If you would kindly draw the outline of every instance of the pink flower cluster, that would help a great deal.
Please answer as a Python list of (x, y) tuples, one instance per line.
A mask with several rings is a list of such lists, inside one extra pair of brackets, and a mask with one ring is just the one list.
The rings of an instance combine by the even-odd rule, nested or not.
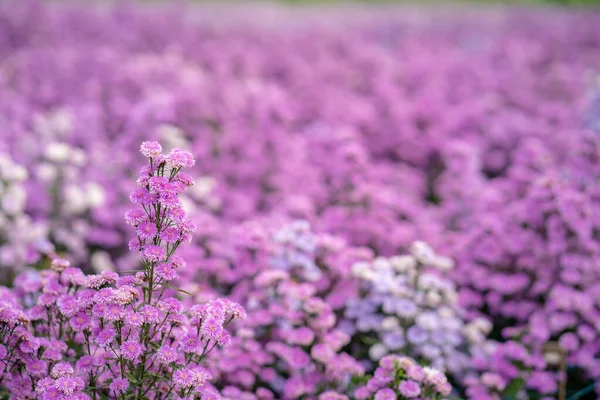
[(444, 375), (435, 369), (428, 367), (423, 367), (408, 357), (393, 355), (389, 355), (381, 359), (378, 366), (373, 375), (364, 385), (357, 388), (354, 393), (354, 399), (359, 400), (397, 400), (418, 399), (435, 400), (443, 398), (451, 394), (451, 387)]
[(224, 327), (233, 320), (245, 318), (245, 310), (232, 300), (220, 299), (187, 307), (176, 297), (170, 282), (175, 279), (178, 270), (185, 267), (185, 260), (175, 253), (180, 244), (190, 241), (194, 226), (179, 203), (178, 196), (191, 185), (191, 179), (180, 170), (193, 165), (194, 159), (190, 153), (175, 149), (165, 156), (158, 142), (143, 142), (141, 152), (149, 158), (149, 165), (142, 169), (138, 183), (139, 187), (130, 197), (137, 206), (126, 214), (126, 221), (136, 228), (137, 236), (129, 243), (132, 250), (140, 252), (142, 269), (134, 274), (120, 275), (114, 272), (87, 275), (64, 259), (50, 253), (51, 269), (39, 272), (26, 272), (16, 276), (14, 290), (3, 289), (0, 305), (0, 385), (12, 398), (53, 400), (58, 399), (141, 398), (164, 399), (220, 398), (218, 392), (208, 384), (211, 375), (204, 365), (208, 354), (217, 346), (227, 346), (232, 340)]

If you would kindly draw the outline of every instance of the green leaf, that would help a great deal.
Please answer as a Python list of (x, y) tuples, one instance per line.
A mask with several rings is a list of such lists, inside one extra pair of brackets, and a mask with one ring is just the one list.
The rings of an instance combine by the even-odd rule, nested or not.
[(510, 382), (510, 383), (505, 389), (502, 394), (502, 398), (505, 400), (512, 400), (516, 399), (517, 394), (521, 389), (523, 386), (525, 382), (522, 378), (518, 378), (514, 380)]

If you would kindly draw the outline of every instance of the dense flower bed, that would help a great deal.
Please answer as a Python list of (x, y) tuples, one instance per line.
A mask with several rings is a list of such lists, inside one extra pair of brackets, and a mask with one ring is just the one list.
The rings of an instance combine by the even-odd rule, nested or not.
[[(500, 398), (577, 396), (592, 392), (600, 376), (600, 87), (596, 73), (600, 68), (600, 18), (592, 13), (549, 10), (484, 11), (460, 15), (409, 10), (319, 16), (306, 13), (299, 18), (282, 10), (214, 21), (222, 14), (196, 6), (161, 9), (128, 4), (89, 8), (29, 1), (0, 4), (0, 276), (5, 287), (0, 293), (0, 393), (23, 398), (125, 398), (129, 396), (252, 399), (321, 399)], [(222, 328), (232, 315), (242, 316), (240, 303), (248, 316)], [(140, 144), (149, 164), (141, 170)]]

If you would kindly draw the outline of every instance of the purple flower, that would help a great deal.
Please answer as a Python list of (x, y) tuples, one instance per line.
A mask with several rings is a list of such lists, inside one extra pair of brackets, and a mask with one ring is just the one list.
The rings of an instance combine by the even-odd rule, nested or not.
[(388, 388), (384, 388), (379, 390), (375, 393), (374, 400), (396, 400), (397, 398), (396, 394), (393, 389)]
[(153, 239), (157, 232), (157, 229), (155, 224), (151, 222), (141, 222), (137, 227), (137, 233), (140, 238), (145, 240), (149, 240)]
[(154, 141), (145, 141), (147, 142), (143, 142), (141, 146), (140, 151), (145, 157), (151, 158), (155, 158), (161, 155), (162, 151), (162, 147), (161, 146), (158, 142)]
[(74, 373), (73, 367), (68, 363), (66, 362), (60, 362), (53, 366), (53, 367), (51, 371), (51, 376), (56, 379), (57, 378), (72, 376)]
[(144, 350), (144, 346), (142, 344), (135, 340), (130, 339), (122, 344), (120, 348), (123, 357), (128, 360), (134, 361), (138, 359), (142, 354)]
[(186, 151), (179, 149), (173, 149), (166, 157), (166, 162), (169, 167), (176, 169), (184, 167), (187, 168), (191, 167), (195, 165), (195, 161), (193, 155)]
[(129, 386), (129, 382), (127, 379), (123, 378), (114, 378), (112, 382), (109, 387), (113, 395), (118, 395), (125, 392)]
[(145, 247), (142, 253), (145, 260), (146, 260), (150, 262), (158, 262), (164, 259), (166, 255), (165, 250), (161, 247), (154, 245), (150, 245)]
[(421, 392), (421, 388), (417, 382), (410, 380), (406, 380), (408, 381), (401, 382), (398, 387), (399, 392), (405, 397), (408, 398), (415, 398), (419, 396)]

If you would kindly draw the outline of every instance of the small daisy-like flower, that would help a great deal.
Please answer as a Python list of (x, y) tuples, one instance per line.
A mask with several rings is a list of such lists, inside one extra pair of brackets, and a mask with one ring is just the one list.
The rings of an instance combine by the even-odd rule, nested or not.
[(229, 333), (224, 329), (223, 329), (221, 333), (221, 334), (217, 340), (217, 343), (222, 347), (226, 347), (230, 345), (231, 343), (231, 337)]
[(57, 379), (54, 383), (54, 387), (60, 392), (65, 395), (72, 395), (76, 391), (81, 390), (84, 384), (81, 378), (75, 377), (63, 377)]
[(51, 269), (56, 272), (62, 272), (70, 266), (70, 262), (67, 260), (60, 258), (54, 258), (51, 263)]
[(94, 364), (94, 360), (93, 356), (87, 355), (80, 357), (76, 364), (76, 367), (83, 372), (88, 372), (93, 368)]
[(158, 142), (154, 141), (146, 141), (141, 144), (140, 151), (145, 157), (151, 158), (155, 158), (161, 155), (162, 153), (162, 147)]
[(205, 369), (201, 367), (196, 367), (191, 370), (191, 371), (194, 376), (194, 383), (196, 387), (200, 387), (204, 385), (206, 382), (212, 378), (211, 374)]
[(144, 350), (144, 346), (137, 341), (130, 339), (122, 344), (120, 348), (122, 354), (124, 358), (128, 360), (133, 361), (140, 357)]
[(114, 339), (116, 335), (116, 333), (114, 329), (108, 327), (106, 328), (105, 328), (99, 332), (96, 338), (96, 342), (101, 346), (105, 347), (110, 345)]
[(34, 376), (39, 377), (43, 376), (47, 374), (47, 364), (45, 361), (41, 360), (33, 360), (31, 361), (26, 363), (26, 368), (27, 372)]
[(124, 311), (122, 306), (117, 304), (109, 304), (105, 307), (104, 312), (104, 318), (108, 320), (109, 321), (117, 321), (122, 320), (124, 315)]
[(179, 149), (173, 149), (166, 157), (166, 162), (168, 166), (175, 169), (182, 168), (187, 168), (191, 167), (195, 165), (195, 161), (193, 155), (186, 151)]
[(147, 216), (145, 212), (141, 208), (138, 208), (127, 211), (125, 215), (125, 220), (127, 224), (134, 226), (136, 226), (147, 219)]
[(174, 269), (180, 269), (185, 268), (186, 264), (182, 257), (176, 254), (170, 258), (171, 265), (172, 265)]
[(196, 374), (189, 369), (184, 368), (176, 371), (173, 375), (173, 381), (177, 387), (184, 389), (189, 388), (195, 386), (196, 378)]
[(40, 379), (37, 384), (35, 390), (37, 394), (41, 394), (46, 393), (49, 389), (54, 388), (54, 380), (49, 377), (45, 377), (45, 378)]
[(405, 397), (408, 398), (415, 398), (419, 396), (421, 392), (421, 388), (417, 382), (410, 380), (406, 380), (408, 381), (401, 382), (398, 387), (399, 392)]
[(161, 263), (155, 268), (155, 272), (158, 278), (159, 278), (165, 281), (170, 281), (176, 279), (178, 276), (171, 263)]
[(84, 312), (80, 312), (77, 314), (69, 320), (69, 322), (72, 328), (75, 332), (80, 332), (91, 327), (91, 318)]
[(180, 207), (177, 207), (169, 209), (167, 214), (169, 218), (176, 222), (181, 222), (185, 220), (187, 216), (185, 210), (182, 210), (184, 209)]
[(134, 204), (148, 204), (149, 192), (144, 188), (138, 188), (131, 193), (129, 197), (131, 202)]
[(159, 303), (159, 307), (164, 311), (168, 313), (173, 313), (177, 314), (181, 313), (182, 309), (182, 305), (180, 301), (174, 298), (166, 298), (168, 299), (161, 300)]
[(125, 325), (130, 326), (128, 327), (139, 328), (144, 322), (144, 317), (139, 313), (130, 310), (126, 314), (124, 319)]
[(115, 291), (113, 288), (102, 288), (94, 294), (93, 299), (96, 304), (101, 304), (105, 305), (113, 302), (114, 301), (114, 297)]
[(388, 388), (384, 388), (379, 390), (375, 393), (374, 400), (396, 400), (397, 398), (396, 394), (392, 389)]
[[(114, 291), (113, 297), (113, 301), (117, 304), (124, 306), (130, 304), (135, 298), (139, 296), (139, 291), (134, 286), (126, 285), (122, 285), (118, 289)], [(130, 277), (134, 279), (136, 278)]]
[(69, 363), (65, 362), (60, 362), (53, 366), (53, 367), (51, 371), (51, 376), (54, 378), (65, 377), (70, 376), (74, 374), (74, 371), (72, 367)]
[(193, 238), (191, 234), (186, 233), (182, 233), (181, 237), (181, 241), (184, 243), (191, 243)]
[(151, 192), (161, 194), (166, 191), (168, 192), (169, 190), (168, 186), (169, 182), (167, 178), (166, 177), (158, 176), (154, 176), (148, 179), (148, 185)]
[(148, 305), (141, 307), (140, 313), (143, 317), (146, 323), (155, 324), (160, 323), (163, 317), (162, 313), (161, 312), (158, 308)]
[(61, 296), (57, 301), (57, 305), (59, 310), (65, 317), (69, 318), (75, 315), (80, 309), (80, 305), (78, 301), (74, 297), (70, 296)]
[(208, 318), (203, 321), (201, 329), (201, 333), (205, 339), (212, 340), (218, 340), (221, 336), (223, 329), (221, 321), (215, 318)]
[(125, 392), (129, 386), (129, 382), (127, 379), (123, 378), (114, 378), (112, 382), (109, 387), (110, 390), (113, 395), (117, 395), (121, 394)]
[(150, 262), (158, 262), (164, 259), (166, 255), (165, 250), (159, 246), (151, 245), (145, 248), (142, 253), (145, 260), (149, 261)]
[(148, 222), (143, 222), (138, 225), (137, 230), (137, 235), (141, 238), (146, 240), (150, 240), (153, 239), (157, 232), (157, 229), (155, 224), (151, 222), (147, 221)]
[(190, 234), (196, 231), (196, 227), (195, 223), (188, 219), (186, 219), (178, 224), (179, 229), (184, 233)]
[(167, 243), (173, 243), (177, 241), (180, 237), (180, 231), (174, 227), (170, 227), (165, 229), (160, 233), (160, 239), (166, 242)]
[(171, 209), (179, 207), (181, 203), (177, 195), (175, 194), (168, 194), (166, 193), (161, 195), (159, 201), (162, 206), (167, 209)]
[(158, 349), (157, 353), (157, 357), (159, 361), (163, 364), (168, 364), (175, 361), (177, 358), (177, 352), (173, 347), (169, 346), (163, 346)]
[(185, 337), (180, 341), (179, 345), (182, 350), (187, 353), (194, 353), (200, 350), (201, 342), (200, 340), (197, 336), (190, 334)]
[(245, 319), (247, 315), (245, 309), (239, 304), (235, 302), (228, 299), (221, 299), (225, 306), (228, 313), (230, 313), (234, 318), (239, 319)]
[(194, 181), (191, 176), (182, 172), (181, 172), (177, 174), (176, 181), (182, 184), (187, 187), (189, 187), (193, 185), (194, 183)]
[(140, 251), (142, 250), (142, 246), (138, 237), (135, 238), (131, 239), (128, 243), (128, 247), (129, 251), (136, 252)]

